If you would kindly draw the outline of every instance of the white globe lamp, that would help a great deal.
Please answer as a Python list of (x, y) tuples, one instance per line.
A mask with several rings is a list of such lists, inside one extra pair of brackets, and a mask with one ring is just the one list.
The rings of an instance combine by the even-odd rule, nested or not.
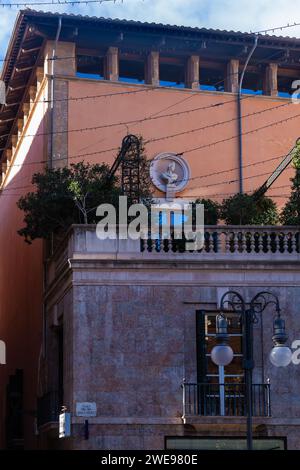
[(216, 333), (217, 345), (212, 349), (211, 354), (211, 358), (214, 363), (219, 366), (225, 366), (232, 362), (233, 356), (233, 352), (232, 348), (228, 344), (229, 339), (227, 331), (227, 322), (226, 318), (222, 315), (218, 315), (216, 319)]
[(280, 317), (280, 313), (274, 320), (274, 332), (272, 338), (274, 345), (270, 353), (269, 357), (270, 361), (274, 366), (279, 367), (284, 367), (288, 365), (291, 361), (292, 357), (292, 353), (290, 348), (285, 345), (286, 341), (287, 341), (288, 337), (285, 330), (285, 321)]

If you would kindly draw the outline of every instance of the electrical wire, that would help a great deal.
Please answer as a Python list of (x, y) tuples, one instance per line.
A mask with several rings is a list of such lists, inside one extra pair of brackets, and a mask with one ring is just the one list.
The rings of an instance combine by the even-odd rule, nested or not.
[[(52, 0), (50, 1), (14, 2), (10, 2), (0, 3), (0, 6), (5, 7), (18, 7), (25, 6), (29, 7), (34, 6), (42, 6), (44, 5), (49, 6), (53, 5), (60, 6), (68, 5), (72, 6), (81, 5), (96, 4), (100, 4), (110, 2), (117, 3), (118, 0)], [(257, 31), (251, 31), (250, 29), (250, 34), (254, 34), (257, 35), (262, 34), (264, 35), (269, 32), (273, 32), (286, 29), (295, 27), (300, 26), (300, 22), (295, 22), (290, 24), (290, 23), (283, 25)], [(122, 4), (124, 0), (120, 0)]]
[(291, 24), (289, 24), (289, 23), (285, 25), (271, 28), (263, 30), (252, 32), (250, 29), (250, 33), (253, 34), (259, 35), (260, 34), (265, 34), (269, 32), (274, 32), (276, 31), (285, 29), (295, 27), (300, 26), (300, 23), (295, 22)]
[[(210, 143), (195, 147), (185, 150), (182, 154), (184, 154), (192, 152), (196, 150), (202, 150), (209, 147), (230, 141), (238, 137), (238, 135), (235, 135), (216, 141)], [(272, 126), (281, 124), (289, 121), (298, 117), (300, 117), (300, 112), (299, 114), (280, 120), (257, 128), (249, 131), (243, 132), (242, 135), (248, 135), (261, 130), (272, 127)], [(178, 155), (182, 153), (178, 152)]]
[[(152, 115), (141, 119), (119, 123), (112, 123), (111, 126), (134, 124), (148, 120), (164, 118), (165, 117), (172, 117), (177, 115), (184, 114), (201, 110), (205, 110), (228, 104), (232, 102), (236, 102), (236, 98), (232, 100), (227, 100), (222, 102), (209, 105), (202, 107), (198, 107), (186, 110), (179, 112), (161, 115), (157, 115), (162, 111), (159, 111)], [(105, 94), (89, 96), (80, 97), (76, 97), (57, 99), (57, 101), (74, 101), (92, 98), (94, 99), (100, 97), (98, 98), (110, 97), (114, 95), (114, 93), (110, 94)], [(198, 91), (196, 91), (182, 101), (186, 101), (194, 96), (201, 96)], [(135, 91), (118, 92), (116, 93), (122, 94), (138, 93), (142, 90), (133, 90)], [(243, 100), (253, 98), (261, 95), (253, 94), (253, 95), (244, 96)], [(146, 91), (159, 90), (164, 90), (160, 87), (152, 87)], [(266, 58), (262, 59), (258, 63), (268, 60), (274, 56), (274, 53)], [(215, 85), (225, 81), (227, 75), (224, 79), (216, 83)], [(41, 100), (40, 99), (41, 104), (49, 101)], [(168, 109), (179, 104), (177, 103), (167, 108)]]
[[(54, 5), (58, 6), (71, 5), (69, 6), (81, 5), (96, 4), (100, 4), (110, 2), (117, 3), (118, 0), (51, 0), (53, 1), (49, 1), (41, 2), (43, 1), (23, 2), (14, 2), (10, 3), (8, 2), (4, 3), (0, 3), (0, 7), (15, 7), (20, 8), (18, 7), (44, 6), (42, 5), (50, 6)], [(122, 2), (123, 4), (123, 0), (119, 0)]]
[[(223, 170), (219, 172), (204, 175), (200, 175), (190, 178), (189, 181), (197, 179), (205, 178), (221, 174), (227, 173), (231, 171), (237, 170), (239, 168), (234, 168), (227, 170)], [(266, 159), (261, 161), (248, 164), (243, 166), (243, 168), (247, 168), (271, 161), (277, 159), (283, 158), (286, 155), (282, 155), (277, 157), (271, 157), (270, 159)], [(201, 185), (201, 188), (205, 188), (227, 184), (231, 184), (240, 180), (234, 179), (230, 180), (221, 181), (217, 183), (213, 183), (206, 185)], [(1, 193), (5, 191), (15, 190), (20, 189), (25, 189), (33, 186), (31, 183), (30, 185), (13, 187), (9, 188), (3, 188), (0, 192)], [(257, 174), (246, 177), (245, 179), (250, 179), (263, 176), (269, 175), (269, 171), (265, 173)], [(187, 188), (187, 190), (193, 189), (197, 189), (199, 185)], [(178, 180), (178, 182), (184, 181), (183, 178), (182, 180)]]
[[(169, 89), (170, 87), (162, 87), (164, 86), (157, 87), (153, 87), (148, 84), (145, 88), (141, 89), (126, 91), (110, 93), (105, 93), (93, 95), (86, 95), (78, 97), (60, 98), (55, 99), (54, 102), (59, 102), (80, 101), (90, 99), (106, 98), (110, 98), (115, 96), (131, 94), (136, 94), (144, 92), (158, 91), (165, 91), (166, 88)], [(210, 107), (221, 106), (221, 105), (236, 101), (235, 99), (230, 101), (225, 101), (218, 104), (210, 105), (204, 108), (198, 108), (194, 109), (195, 111), (201, 109), (209, 109)], [(203, 94), (200, 92), (206, 90), (199, 90), (194, 92), (189, 96), (185, 99), (189, 99), (193, 96), (198, 96), (199, 97)], [(44, 99), (46, 100), (36, 100), (35, 103), (41, 103), (46, 104), (51, 101)], [(256, 96), (262, 96), (257, 94), (253, 94), (255, 95), (245, 96), (244, 99), (248, 99)], [(125, 86), (131, 86), (133, 85), (127, 82)]]
[[(155, 90), (163, 90), (163, 87), (152, 87), (147, 89), (113, 93), (96, 95), (89, 96), (64, 98), (59, 99), (55, 99), (55, 101), (77, 101), (85, 99), (92, 99), (110, 97), (121, 94), (129, 94)], [(171, 117), (177, 114), (183, 114), (200, 110), (206, 109), (213, 108), (217, 106), (221, 106), (236, 101), (235, 99), (209, 105), (202, 107), (195, 108), (188, 110), (176, 113), (157, 116), (162, 111), (159, 111), (148, 117), (144, 118), (144, 120), (158, 119), (162, 117)], [(197, 90), (179, 103), (186, 101), (194, 96), (201, 96)], [(229, 73), (220, 81), (211, 86), (216, 86), (221, 83), (225, 81), (228, 76), (236, 74), (237, 73)], [(260, 60), (257, 63), (263, 62), (272, 58), (278, 52), (272, 54), (266, 58)], [(241, 99), (246, 99), (253, 98), (260, 95), (255, 94), (247, 96)], [(120, 124), (125, 125), (133, 123), (136, 121), (128, 121)], [(35, 102), (45, 103), (50, 102), (47, 100), (39, 100)], [(174, 106), (178, 105), (178, 102), (166, 108), (169, 109)], [(140, 118), (138, 121), (141, 122)], [(50, 60), (54, 60), (53, 58)]]
[[(207, 188), (215, 186), (223, 185), (227, 184), (231, 184), (235, 183), (239, 181), (239, 178), (235, 179), (233, 179), (228, 181), (224, 181), (216, 183), (212, 183), (207, 185), (201, 185), (201, 188)], [(244, 177), (244, 180), (246, 180), (259, 177), (266, 176), (270, 174), (270, 172), (266, 172), (254, 175), (253, 175), (246, 177)], [(197, 186), (191, 187), (188, 188), (188, 190), (196, 189), (198, 188), (198, 184)]]
[[(58, 135), (82, 132), (93, 131), (101, 129), (106, 129), (126, 125), (135, 124), (139, 124), (146, 121), (160, 119), (168, 117), (172, 117), (184, 114), (201, 110), (205, 110), (208, 108), (221, 106), (223, 103), (217, 103), (214, 105), (210, 105), (202, 107), (194, 108), (189, 110), (179, 111), (172, 113), (161, 115), (136, 119), (128, 121), (123, 121), (95, 126), (86, 127), (74, 129), (61, 130), (50, 132), (42, 132), (34, 134), (23, 134), (22, 138), (29, 137), (35, 137), (49, 135)], [(294, 104), (291, 102), (280, 104), (280, 105), (262, 110), (256, 111), (245, 116), (246, 117), (253, 116), (292, 104)], [(225, 121), (218, 122), (204, 126), (200, 128), (196, 128), (197, 131), (226, 124), (226, 123), (231, 122), (238, 118), (232, 118)], [(188, 130), (174, 135), (183, 135), (194, 131), (192, 130)], [(280, 123), (286, 120), (295, 118), (299, 116), (299, 114), (296, 115), (277, 122)], [(160, 138), (156, 138), (152, 141), (162, 140), (169, 138), (169, 136), (165, 136)], [(145, 141), (145, 144), (153, 140)], [(274, 125), (277, 123), (273, 123)]]
[[(157, 119), (174, 116), (195, 111), (202, 109), (208, 109), (227, 104), (236, 101), (235, 99), (207, 106), (179, 112), (157, 116), (158, 112), (153, 116), (148, 117), (141, 119), (120, 123), (113, 123), (108, 126), (116, 126), (143, 122), (144, 120)], [(207, 128), (225, 124), (233, 121), (237, 118), (234, 118), (229, 120), (211, 124), (202, 128), (197, 128), (173, 135), (169, 135), (159, 138), (150, 139), (144, 143), (153, 142), (173, 137), (187, 133), (194, 132)], [(66, 99), (69, 100), (79, 100), (100, 97), (108, 97), (121, 94), (128, 94), (154, 90), (154, 88), (147, 89), (113, 93), (109, 94), (96, 95), (83, 97), (77, 97)], [(220, 143), (236, 137), (235, 135), (231, 137), (207, 144), (207, 145), (190, 149), (178, 154), (182, 154)], [(300, 115), (296, 115), (267, 125), (247, 132), (244, 134), (248, 134), (286, 121), (297, 117)], [(81, 156), (85, 156), (95, 154), (106, 153), (113, 150), (117, 150), (118, 146), (114, 148), (99, 151), (71, 156), (68, 158), (77, 158)], [(285, 103), (278, 106), (245, 115), (242, 118), (257, 114), (291, 104), (292, 103)], [(19, 166), (27, 164), (36, 164), (39, 162), (25, 162)], [(86, 128), (84, 129), (70, 130), (71, 132), (75, 132), (83, 130), (91, 130)], [(258, 95), (250, 95), (242, 99), (249, 99)], [(35, 137), (39, 135), (45, 135), (45, 133), (33, 134), (30, 136)], [(102, 126), (96, 126), (91, 129), (107, 127), (106, 125)], [(194, 96), (198, 94), (197, 91), (190, 96)], [(155, 88), (155, 90), (160, 90), (160, 88)], [(224, 172), (230, 171), (232, 170), (224, 170)], [(257, 162), (254, 164), (258, 164), (261, 162)], [(267, 60), (266, 57), (263, 61)], [(16, 165), (15, 163), (10, 166)], [(223, 82), (223, 80), (217, 83)], [(39, 163), (45, 163), (44, 161)], [(12, 189), (11, 187), (6, 189)]]
[[(240, 167), (235, 167), (233, 168), (227, 169), (202, 175), (191, 177), (187, 179), (182, 179), (176, 181), (180, 182), (187, 181), (192, 181), (192, 180), (205, 178), (222, 174), (238, 170), (239, 168)], [(279, 156), (273, 157), (244, 165), (243, 164), (243, 168), (245, 168), (260, 165), (264, 163), (281, 159), (287, 156), (284, 154)], [(45, 160), (39, 160), (41, 161), (28, 162), (21, 164), (13, 164), (9, 166), (12, 167), (21, 167), (25, 165), (36, 165), (41, 164), (41, 165), (46, 163)], [(104, 151), (106, 152), (116, 150), (118, 150), (118, 148), (111, 148), (113, 149), (108, 149)], [(69, 156), (68, 159), (77, 158), (78, 158), (78, 154), (73, 156)], [(146, 160), (150, 163), (156, 159), (154, 158)]]
[[(147, 144), (158, 141), (167, 139), (175, 136), (182, 135), (201, 130), (203, 130), (209, 127), (215, 127), (222, 124), (229, 122), (237, 118), (232, 118), (230, 120), (212, 124), (202, 127), (193, 129), (179, 133), (174, 135), (169, 135), (158, 138), (147, 139), (144, 143)], [(220, 140), (189, 149), (182, 150), (181, 152), (177, 152), (178, 155), (182, 155), (191, 152), (195, 150), (201, 150), (208, 147), (231, 140), (237, 137), (237, 134)], [(65, 158), (69, 160), (71, 159), (85, 157), (93, 155), (97, 155), (114, 151), (118, 151), (119, 147), (114, 147), (107, 149), (102, 150), (98, 150), (91, 152), (86, 152), (68, 156)], [(300, 116), (299, 114), (281, 120), (273, 122), (249, 131), (244, 132), (243, 135), (247, 135), (272, 126), (277, 125), (295, 118)], [(41, 164), (46, 163), (43, 161), (36, 162), (25, 162), (21, 164), (12, 163), (9, 167), (19, 166), (23, 166), (41, 163)], [(255, 112), (244, 116), (247, 117), (262, 113), (264, 111), (262, 110)], [(32, 134), (32, 136), (45, 135), (45, 133), (40, 133), (38, 134)], [(273, 107), (266, 109), (270, 111), (276, 108)], [(63, 132), (68, 133), (69, 129), (65, 131), (60, 131)], [(286, 103), (282, 105), (277, 106), (279, 107), (286, 105)], [(153, 159), (149, 159), (150, 163)], [(79, 130), (74, 130), (75, 132)], [(285, 155), (281, 156), (284, 157)]]

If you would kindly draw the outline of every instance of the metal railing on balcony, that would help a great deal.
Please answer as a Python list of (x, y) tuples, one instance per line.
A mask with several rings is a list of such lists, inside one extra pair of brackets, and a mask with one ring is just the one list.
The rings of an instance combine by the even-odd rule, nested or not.
[[(183, 416), (245, 416), (246, 412), (245, 383), (228, 383), (224, 384), (212, 383), (189, 383), (183, 382)], [(270, 388), (270, 384), (252, 384), (252, 404), (253, 416), (262, 416), (267, 417), (271, 416)]]
[(51, 391), (53, 392), (49, 392), (38, 398), (37, 403), (37, 425), (40, 426), (52, 422), (58, 422), (59, 418), (59, 393), (55, 391)]
[[(247, 255), (268, 254), (296, 254), (300, 253), (300, 232), (297, 227), (277, 226), (207, 226), (204, 231), (203, 238), (203, 245), (197, 252), (205, 254), (243, 254)], [(185, 240), (181, 239), (152, 239), (150, 236), (149, 239), (141, 240), (141, 251), (153, 253), (179, 253), (190, 252), (186, 245)]]

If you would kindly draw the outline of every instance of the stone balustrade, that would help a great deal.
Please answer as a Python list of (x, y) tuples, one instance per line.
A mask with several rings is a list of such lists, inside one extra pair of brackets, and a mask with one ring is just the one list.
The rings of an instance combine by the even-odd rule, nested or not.
[(101, 240), (97, 237), (95, 225), (73, 225), (63, 240), (58, 245), (56, 250), (49, 260), (49, 273), (52, 280), (72, 262), (96, 261), (124, 261), (141, 263), (142, 262), (174, 262), (199, 263), (205, 261), (205, 263), (218, 262), (228, 266), (231, 262), (253, 263), (260, 262), (264, 264), (281, 263), (298, 263), (300, 259), (300, 228), (295, 226), (211, 226), (205, 227), (202, 247), (194, 251), (187, 249), (184, 240), (162, 240), (147, 238), (134, 240), (130, 239), (123, 239), (119, 237)]
[(73, 225), (64, 238), (57, 245), (53, 253), (48, 259), (47, 268), (48, 275), (47, 284), (49, 285), (57, 279), (68, 269), (82, 269), (90, 265), (94, 265), (111, 263), (130, 264), (137, 268), (152, 269), (149, 267), (159, 263), (171, 270), (174, 263), (184, 269), (201, 269), (214, 267), (220, 269), (234, 269), (239, 265), (242, 270), (257, 268), (264, 270), (276, 272), (278, 264), (292, 276), (298, 269), (300, 258), (300, 228), (295, 226), (210, 226), (205, 228), (203, 246), (195, 251), (187, 250), (183, 240), (131, 239), (123, 239), (119, 237), (101, 240), (97, 237), (95, 225)]
[[(299, 254), (300, 248), (300, 239), (299, 241), (300, 228), (296, 227), (282, 226), (210, 226), (205, 228), (202, 241), (202, 246), (195, 251), (204, 255), (215, 254), (226, 254), (230, 256), (243, 254), (247, 256), (249, 255), (284, 254), (288, 255)], [(150, 239), (141, 241), (141, 248), (142, 252), (155, 253), (187, 253), (193, 251), (188, 249), (184, 240), (167, 239), (167, 240)]]

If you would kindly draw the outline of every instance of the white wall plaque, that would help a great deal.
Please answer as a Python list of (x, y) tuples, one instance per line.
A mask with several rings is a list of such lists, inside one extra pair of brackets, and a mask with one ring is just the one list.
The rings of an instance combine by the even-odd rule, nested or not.
[(182, 156), (169, 152), (170, 153), (165, 152), (158, 155), (153, 159), (150, 165), (150, 176), (153, 184), (161, 191), (166, 193), (166, 199), (173, 199), (176, 193), (182, 191), (188, 183), (190, 178), (190, 169), (188, 164)]
[(0, 364), (6, 364), (6, 346), (4, 341), (0, 340)]
[(76, 416), (83, 417), (96, 417), (97, 415), (97, 406), (95, 402), (77, 402), (76, 405)]

